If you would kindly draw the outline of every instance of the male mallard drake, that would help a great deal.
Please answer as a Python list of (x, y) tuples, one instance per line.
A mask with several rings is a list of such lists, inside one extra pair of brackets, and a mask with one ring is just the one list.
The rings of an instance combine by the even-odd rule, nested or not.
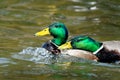
[[(117, 60), (119, 60), (119, 53), (118, 55), (117, 51), (113, 50), (111, 49), (115, 48), (116, 49), (116, 45), (119, 45), (117, 46), (118, 48), (117, 50), (119, 49), (120, 45), (120, 42), (104, 42), (102, 47), (102, 43), (96, 41), (86, 36), (78, 36), (80, 37), (76, 37), (72, 39), (71, 39), (70, 43), (71, 45), (72, 47), (69, 48), (73, 48), (75, 49), (63, 50), (65, 51), (61, 50), (61, 53), (66, 54), (68, 54), (72, 56), (83, 58), (91, 60), (97, 60), (101, 62), (113, 62)], [(42, 36), (47, 35), (49, 34), (53, 36), (53, 39), (45, 43), (42, 47), (53, 53), (53, 54), (60, 53), (60, 49), (59, 51), (58, 46), (60, 46), (66, 42), (68, 37), (68, 31), (64, 24), (59, 22), (56, 22), (52, 24), (48, 26), (49, 27), (41, 31), (36, 33), (35, 36)], [(81, 45), (76, 46), (75, 44), (74, 47), (72, 46), (74, 44), (71, 44), (72, 42), (75, 43), (73, 42), (77, 41), (76, 44), (80, 43), (79, 44)], [(113, 52), (108, 54), (102, 54), (104, 55), (99, 56), (101, 52), (102, 53), (105, 52), (103, 53)], [(109, 50), (108, 50), (105, 48), (106, 46)], [(68, 41), (67, 45), (69, 43)], [(108, 51), (110, 50), (111, 50), (113, 51)], [(98, 54), (95, 54), (96, 52)], [(90, 46), (91, 44), (91, 48)], [(86, 47), (87, 45), (87, 49)], [(94, 54), (92, 54), (93, 52)], [(83, 47), (80, 47), (81, 46)], [(113, 47), (110, 47), (111, 46)]]
[[(58, 48), (58, 46), (62, 45), (62, 44), (66, 43), (66, 42), (68, 38), (68, 31), (66, 27), (63, 23), (57, 22), (54, 23), (48, 26), (49, 27), (45, 29), (36, 33), (35, 36), (44, 36), (49, 34), (53, 36), (53, 39), (45, 43), (44, 43), (42, 47), (46, 49), (54, 54), (60, 53), (60, 52), (64, 54), (66, 54), (66, 53), (72, 56), (74, 56), (82, 58), (86, 58), (92, 60), (97, 60), (97, 57), (89, 52), (83, 50), (77, 50), (73, 49), (71, 50), (67, 50), (63, 51), (62, 49), (61, 52)], [(87, 54), (85, 53), (87, 52)]]
[(56, 53), (60, 53), (60, 49), (59, 51), (58, 46), (59, 46), (63, 44), (67, 41), (68, 37), (68, 31), (66, 27), (63, 23), (57, 22), (54, 23), (48, 26), (49, 27), (45, 29), (36, 33), (35, 36), (44, 36), (49, 34), (53, 36), (53, 39), (49, 41), (44, 44), (43, 45), (42, 47), (55, 54)]
[[(119, 54), (118, 50), (113, 50), (107, 47), (109, 46), (113, 46), (109, 44), (111, 43), (109, 42), (110, 43), (103, 43), (96, 41), (93, 39), (87, 36), (77, 36), (73, 38), (69, 41), (59, 47), (59, 49), (66, 49), (67, 48), (78, 49), (78, 51), (81, 50), (79, 51), (84, 50), (85, 50), (84, 53), (84, 54), (87, 53), (85, 54), (90, 54), (90, 51), (92, 55), (93, 53), (98, 59), (99, 60), (95, 59), (100, 62), (105, 62), (110, 63), (115, 62), (120, 60), (120, 52)], [(116, 42), (110, 42), (113, 43), (113, 44)], [(81, 58), (85, 58), (87, 57), (83, 57)], [(76, 53), (75, 54), (78, 52), (76, 50)], [(73, 55), (74, 57), (74, 54), (72, 54)], [(120, 42), (118, 43), (120, 44)], [(118, 44), (117, 42), (116, 44)], [(120, 45), (118, 46), (120, 47)], [(80, 57), (79, 55), (78, 57)]]

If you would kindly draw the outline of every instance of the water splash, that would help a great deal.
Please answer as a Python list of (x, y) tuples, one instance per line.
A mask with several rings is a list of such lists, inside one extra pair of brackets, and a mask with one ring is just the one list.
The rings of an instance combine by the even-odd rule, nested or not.
[(13, 55), (11, 56), (14, 58), (22, 60), (32, 61), (36, 63), (42, 63), (47, 64), (52, 63), (55, 56), (56, 55), (51, 54), (50, 52), (43, 48), (33, 47), (29, 47), (25, 49), (24, 49), (20, 52)]
[(55, 55), (43, 48), (37, 47), (29, 47), (25, 49), (24, 49), (20, 52), (13, 55), (12, 56), (13, 58), (22, 60), (31, 61), (36, 63), (49, 64), (56, 63), (60, 62), (58, 63), (71, 62), (87, 62), (85, 61), (89, 62), (91, 61), (87, 61), (87, 60), (75, 57), (65, 54), (61, 53), (62, 54)]

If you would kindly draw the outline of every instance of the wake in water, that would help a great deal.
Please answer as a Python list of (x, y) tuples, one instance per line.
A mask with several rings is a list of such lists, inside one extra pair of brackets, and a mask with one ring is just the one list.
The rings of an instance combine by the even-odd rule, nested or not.
[(65, 54), (63, 54), (55, 55), (43, 48), (37, 47), (29, 47), (25, 49), (24, 48), (21, 52), (17, 53), (14, 53), (16, 54), (12, 55), (13, 58), (22, 60), (31, 61), (37, 63), (50, 64), (58, 62), (86, 62), (87, 61), (88, 63), (88, 60), (83, 59), (75, 57)]

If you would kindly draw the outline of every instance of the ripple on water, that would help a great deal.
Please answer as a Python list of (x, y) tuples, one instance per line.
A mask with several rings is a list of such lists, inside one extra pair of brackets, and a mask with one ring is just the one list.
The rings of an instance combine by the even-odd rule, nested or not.
[(5, 67), (5, 66), (9, 66), (9, 64), (17, 64), (10, 59), (6, 58), (2, 57), (4, 58), (0, 58), (0, 66)]

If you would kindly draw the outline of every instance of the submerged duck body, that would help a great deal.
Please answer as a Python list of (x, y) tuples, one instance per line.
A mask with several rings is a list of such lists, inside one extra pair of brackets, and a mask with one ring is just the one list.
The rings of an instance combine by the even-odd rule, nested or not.
[(102, 62), (107, 62), (109, 63), (114, 62), (120, 60), (120, 48), (119, 50), (120, 45), (120, 41), (114, 41), (104, 42), (102, 43), (95, 40), (87, 36), (78, 36), (73, 38), (69, 41), (66, 44), (66, 42), (68, 38), (68, 31), (66, 27), (63, 23), (57, 22), (54, 23), (48, 26), (49, 27), (45, 29), (36, 33), (35, 36), (44, 36), (49, 34), (49, 35), (53, 36), (53, 39), (48, 41), (41, 46), (54, 54), (63, 53), (61, 54), (66, 54), (77, 57), (86, 59), (91, 60)]

